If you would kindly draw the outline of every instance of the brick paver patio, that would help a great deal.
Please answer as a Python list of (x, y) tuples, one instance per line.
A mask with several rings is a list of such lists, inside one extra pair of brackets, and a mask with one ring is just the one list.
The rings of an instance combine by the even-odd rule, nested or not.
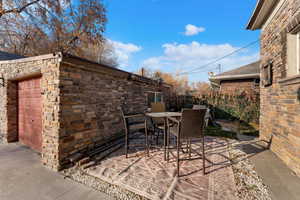
[[(205, 138), (206, 143), (205, 146), (207, 159), (206, 162), (206, 170), (207, 174), (203, 177), (202, 170), (202, 159), (195, 153), (192, 154), (192, 159), (181, 162), (181, 175), (180, 179), (175, 176), (176, 168), (176, 164), (175, 159), (171, 157), (169, 162), (163, 161), (164, 154), (162, 149), (151, 149), (149, 158), (146, 156), (143, 149), (137, 148), (130, 151), (130, 156), (126, 160), (123, 148), (112, 154), (100, 163), (86, 170), (88, 174), (101, 179), (109, 183), (123, 188), (152, 200), (160, 199), (169, 200), (185, 199), (189, 200), (204, 199), (214, 200), (215, 199), (230, 200), (235, 199), (235, 186), (233, 172), (230, 163), (228, 151), (228, 145), (225, 139), (210, 137)], [(193, 149), (200, 151), (201, 144), (193, 140)], [(136, 143), (143, 142), (142, 138), (135, 140)], [(181, 153), (182, 158), (189, 155)]]

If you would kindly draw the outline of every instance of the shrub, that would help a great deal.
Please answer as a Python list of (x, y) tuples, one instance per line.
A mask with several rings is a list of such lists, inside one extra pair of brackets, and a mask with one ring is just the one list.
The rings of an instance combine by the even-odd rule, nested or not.
[(215, 118), (222, 119), (236, 120), (237, 119), (248, 123), (252, 122), (255, 123), (259, 123), (260, 107), (259, 94), (255, 93), (250, 94), (245, 92), (240, 92), (242, 93), (237, 92), (233, 94), (224, 94), (216, 92), (213, 92), (208, 95), (202, 97), (202, 101), (205, 100), (207, 104), (213, 108), (214, 112)]

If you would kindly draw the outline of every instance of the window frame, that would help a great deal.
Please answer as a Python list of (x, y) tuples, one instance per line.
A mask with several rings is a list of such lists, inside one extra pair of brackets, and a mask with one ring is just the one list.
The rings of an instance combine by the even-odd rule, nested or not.
[(256, 78), (253, 80), (254, 84), (254, 88), (261, 86), (260, 85), (260, 79), (258, 78)]
[(262, 71), (263, 75), (262, 78), (261, 82), (262, 80), (262, 85), (265, 87), (271, 86), (273, 82), (273, 73), (272, 69), (273, 67), (273, 63), (274, 62), (270, 61), (268, 63), (263, 66)]
[[(300, 75), (300, 30), (293, 32), (288, 32), (286, 36), (287, 38), (286, 43), (287, 41), (286, 48), (286, 78), (287, 78), (295, 76)], [(296, 38), (294, 42), (296, 42), (296, 47), (294, 46), (289, 46), (289, 37), (293, 35)], [(295, 51), (295, 55), (289, 52), (292, 52)], [(295, 56), (295, 58), (292, 57)], [(292, 71), (292, 72), (290, 71), (291, 69)], [(294, 63), (296, 64), (293, 64)]]
[[(164, 102), (164, 99), (163, 92), (158, 92), (151, 91), (147, 92), (147, 103), (149, 105), (151, 105), (152, 102), (148, 102), (149, 98), (148, 97), (149, 97), (149, 93), (155, 94), (154, 95), (154, 102), (152, 103), (163, 102)], [(158, 94), (162, 95), (161, 96), (161, 101), (157, 101), (158, 98), (157, 97)]]

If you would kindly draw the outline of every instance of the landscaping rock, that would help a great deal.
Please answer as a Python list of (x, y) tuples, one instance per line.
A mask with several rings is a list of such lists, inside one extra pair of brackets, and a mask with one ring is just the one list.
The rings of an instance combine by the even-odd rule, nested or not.
[(1, 134), (0, 136), (0, 144), (3, 144), (4, 142), (4, 138)]
[(121, 200), (147, 200), (147, 199), (131, 192), (130, 191), (121, 189), (121, 188), (103, 181), (100, 179), (94, 177), (87, 174), (83, 171), (78, 168), (74, 167), (74, 168), (67, 169), (62, 172), (65, 177), (73, 180), (80, 183), (88, 186), (98, 191), (99, 191), (103, 192), (116, 199)]
[(243, 145), (247, 145), (247, 142), (241, 142), (230, 140), (230, 149), (229, 153), (232, 164), (237, 191), (236, 190), (236, 195), (239, 200), (271, 200), (270, 193), (268, 187), (264, 184), (262, 180), (258, 175), (253, 165), (248, 158), (249, 154), (242, 151)]

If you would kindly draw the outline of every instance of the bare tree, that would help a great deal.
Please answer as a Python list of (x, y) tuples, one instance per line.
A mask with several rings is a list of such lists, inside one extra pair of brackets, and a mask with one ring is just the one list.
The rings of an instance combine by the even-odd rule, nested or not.
[(204, 95), (208, 95), (212, 90), (212, 89), (209, 83), (205, 82), (203, 82), (199, 81), (201, 82), (196, 82), (192, 84), (192, 87), (195, 92), (195, 95), (198, 97), (202, 97)]
[[(5, 50), (22, 55), (31, 56), (60, 51), (89, 59), (98, 62), (103, 60), (110, 61), (115, 67), (116, 63), (111, 54), (107, 53), (109, 49), (103, 37), (107, 20), (106, 15), (106, 10), (101, 0), (6, 0), (0, 0), (0, 32), (3, 41)], [(100, 59), (94, 55), (104, 55)], [(92, 46), (95, 52), (90, 51)], [(108, 58), (103, 59), (107, 54)]]
[(99, 41), (99, 42), (95, 44), (90, 44), (85, 50), (84, 48), (84, 53), (85, 53), (84, 57), (89, 58), (93, 61), (114, 67), (118, 67), (117, 57), (115, 53), (115, 50), (112, 44), (107, 40), (103, 40), (105, 41)]
[(173, 90), (178, 94), (183, 95), (188, 94), (191, 90), (191, 86), (190, 88), (188, 77), (186, 76), (179, 76), (176, 74), (165, 72), (163, 72), (159, 70), (154, 71), (150, 69), (145, 68), (138, 70), (137, 74), (142, 75), (142, 74), (146, 77), (151, 78), (156, 80), (160, 79), (164, 81), (164, 82), (173, 86)]
[(27, 8), (41, 1), (42, 0), (34, 0), (30, 1), (24, 0), (15, 1), (9, 0), (5, 1), (5, 4), (3, 4), (3, 0), (0, 0), (0, 18), (5, 15), (10, 14), (20, 14), (22, 12)]

